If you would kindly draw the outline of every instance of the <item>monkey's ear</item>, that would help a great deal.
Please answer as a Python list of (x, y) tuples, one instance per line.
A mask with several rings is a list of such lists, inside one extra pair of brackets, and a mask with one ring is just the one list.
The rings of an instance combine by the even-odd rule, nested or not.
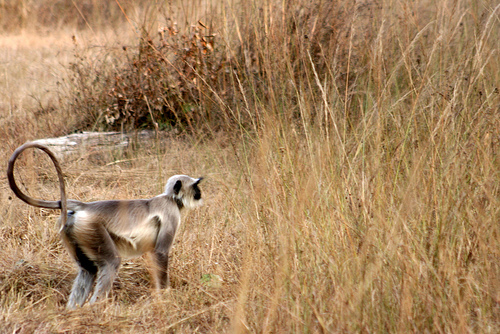
[(173, 188), (174, 192), (174, 194), (176, 194), (177, 195), (182, 187), (182, 183), (179, 179), (175, 184)]

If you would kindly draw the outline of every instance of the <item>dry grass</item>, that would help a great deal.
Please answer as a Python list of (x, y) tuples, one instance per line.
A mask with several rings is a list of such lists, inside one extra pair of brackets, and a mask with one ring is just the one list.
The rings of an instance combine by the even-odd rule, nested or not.
[[(70, 197), (86, 201), (115, 198), (144, 198), (158, 193), (169, 174), (180, 173), (205, 176), (205, 206), (186, 215), (172, 253), (172, 289), (152, 296), (146, 259), (127, 261), (120, 271), (110, 300), (74, 311), (63, 310), (75, 269), (58, 239), (54, 224), (57, 212), (34, 209), (13, 198), (2, 177), (0, 236), (0, 320), (4, 332), (221, 332), (394, 332), (493, 333), (500, 332), (500, 93), (500, 8), (495, 1), (361, 2), (355, 6), (348, 1), (329, 2), (289, 1), (284, 11), (280, 2), (264, 1), (213, 2), (218, 14), (212, 22), (204, 10), (186, 13), (179, 2), (172, 16), (203, 18), (219, 36), (215, 45), (226, 65), (211, 83), (199, 71), (192, 88), (206, 94), (187, 96), (183, 102), (195, 105), (200, 112), (185, 119), (198, 121), (190, 131), (141, 148), (103, 153), (93, 152), (63, 161)], [(0, 152), (5, 161), (16, 145), (33, 137), (71, 129), (66, 123), (51, 128), (45, 123), (29, 126), (21, 121), (35, 117), (23, 106), (15, 117), (2, 109), (2, 122), (10, 126), (0, 136), (7, 143)], [(55, 179), (47, 161), (30, 154), (19, 167), (24, 183), (31, 193), (46, 197), (55, 195)], [(89, 79), (95, 71), (103, 75), (115, 75), (120, 66), (106, 69), (96, 52), (84, 59)], [(61, 104), (65, 106), (83, 86), (75, 85), (64, 91)], [(131, 53), (114, 63), (125, 66), (135, 55)], [(72, 111), (68, 117), (78, 120), (88, 116)], [(37, 129), (30, 133), (18, 133), (19, 129)], [(96, 102), (102, 90), (90, 95)], [(65, 115), (56, 109), (51, 115)], [(212, 117), (219, 107), (220, 117)]]

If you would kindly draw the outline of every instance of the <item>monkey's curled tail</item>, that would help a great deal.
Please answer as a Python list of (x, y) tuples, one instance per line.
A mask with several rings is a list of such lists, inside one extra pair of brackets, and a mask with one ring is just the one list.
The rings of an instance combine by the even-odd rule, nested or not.
[[(67, 218), (67, 201), (65, 189), (65, 184), (61, 167), (56, 157), (47, 147), (37, 143), (32, 142), (28, 142), (16, 149), (9, 160), (8, 164), (7, 175), (10, 187), (16, 195), (18, 197), (25, 202), (30, 205), (37, 207), (53, 209), (61, 209), (61, 227), (65, 226)], [(28, 148), (37, 148), (48, 154), (54, 165), (58, 175), (61, 201), (50, 201), (35, 199), (23, 193), (16, 184), (14, 176), (14, 168), (15, 162), (19, 155)]]

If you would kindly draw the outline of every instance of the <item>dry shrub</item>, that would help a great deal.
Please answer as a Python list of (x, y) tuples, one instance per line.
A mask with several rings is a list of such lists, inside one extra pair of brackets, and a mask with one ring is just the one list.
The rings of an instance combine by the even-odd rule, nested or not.
[(154, 40), (145, 33), (137, 49), (131, 51), (126, 47), (122, 48), (126, 58), (125, 64), (116, 64), (112, 70), (104, 70), (107, 62), (100, 62), (98, 67), (89, 71), (89, 61), (81, 57), (81, 62), (73, 64), (74, 82), (76, 86), (77, 98), (74, 110), (86, 110), (82, 115), (87, 119), (84, 125), (92, 125), (107, 129), (124, 129), (128, 130), (146, 127), (164, 129), (177, 125), (193, 130), (193, 126), (198, 127), (207, 116), (204, 112), (209, 107), (206, 101), (211, 95), (209, 91), (202, 92), (202, 88), (216, 86), (215, 82), (222, 67), (220, 56), (214, 49), (214, 36), (206, 35), (206, 28), (200, 25), (191, 27), (188, 34), (180, 34), (175, 23), (160, 29), (159, 36)]

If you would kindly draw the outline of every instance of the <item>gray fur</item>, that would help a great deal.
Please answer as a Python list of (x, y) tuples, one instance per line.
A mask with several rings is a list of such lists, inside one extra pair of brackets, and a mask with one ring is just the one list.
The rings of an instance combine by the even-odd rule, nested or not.
[[(164, 193), (150, 199), (136, 200), (117, 200), (99, 201), (86, 203), (74, 200), (66, 200), (64, 181), (59, 163), (50, 150), (39, 144), (27, 143), (16, 150), (9, 161), (7, 174), (11, 188), (17, 196), (27, 203), (34, 206), (62, 210), (60, 221), (60, 235), (69, 252), (78, 264), (79, 269), (66, 307), (70, 309), (84, 305), (95, 285), (89, 303), (91, 304), (109, 293), (120, 265), (121, 259), (139, 256), (145, 253), (151, 253), (154, 261), (154, 277), (157, 288), (168, 287), (168, 256), (181, 220), (181, 209), (186, 208), (190, 209), (202, 204), (200, 185), (201, 178), (196, 179), (185, 175), (173, 175), (167, 182)], [(13, 173), (15, 160), (27, 148), (38, 148), (47, 153), (54, 163), (60, 180), (61, 202), (34, 199), (23, 193), (16, 185)]]
[[(168, 180), (165, 193), (150, 199), (141, 200), (101, 201), (86, 203), (75, 201), (68, 201), (68, 209), (73, 211), (66, 224), (67, 228), (61, 230), (62, 237), (79, 265), (80, 271), (76, 279), (67, 307), (72, 308), (83, 305), (91, 291), (90, 287), (95, 280), (95, 288), (89, 303), (94, 303), (102, 296), (107, 296), (111, 288), (122, 258), (129, 258), (139, 256), (145, 253), (151, 253), (154, 259), (156, 288), (163, 288), (169, 286), (168, 272), (168, 256), (177, 230), (181, 221), (181, 209), (186, 208), (192, 208), (201, 204), (201, 197), (198, 201), (193, 199), (194, 193), (192, 186), (199, 183), (198, 179), (182, 175), (175, 175)], [(168, 186), (178, 181), (183, 183), (179, 193), (174, 195)], [(84, 256), (88, 257), (88, 262), (93, 264), (98, 269), (96, 273), (92, 273), (92, 266), (85, 263)], [(81, 250), (85, 255), (77, 254)]]

